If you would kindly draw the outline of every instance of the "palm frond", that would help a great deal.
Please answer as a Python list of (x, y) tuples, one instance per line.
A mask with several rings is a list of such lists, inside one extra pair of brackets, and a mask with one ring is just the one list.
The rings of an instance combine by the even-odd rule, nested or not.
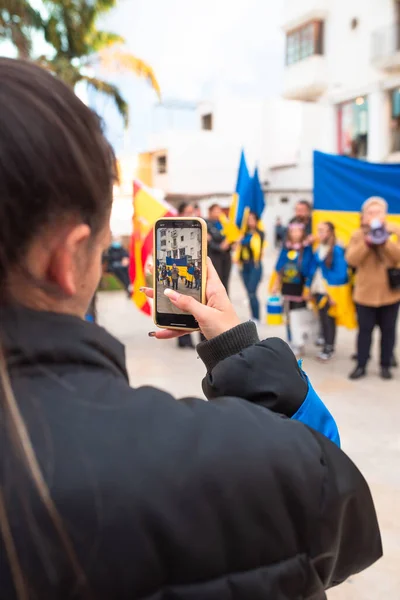
[(129, 108), (127, 103), (122, 96), (119, 91), (117, 87), (109, 83), (97, 78), (85, 76), (81, 76), (81, 80), (86, 81), (89, 87), (112, 98), (120, 114), (123, 119), (125, 127), (127, 127), (129, 122)]
[(111, 72), (129, 72), (147, 79), (157, 94), (160, 99), (161, 97), (161, 89), (151, 66), (139, 58), (125, 51), (120, 47), (113, 47), (109, 48), (105, 48), (99, 52), (100, 62), (103, 67)]
[(116, 44), (124, 44), (125, 42), (124, 38), (120, 35), (108, 32), (96, 30), (89, 33), (86, 37), (86, 43), (91, 50), (91, 52), (95, 53), (112, 46)]
[(42, 20), (39, 12), (32, 8), (28, 0), (1, 0), (0, 11), (0, 39), (10, 40), (16, 48), (20, 57), (28, 58), (31, 50), (31, 36), (32, 30), (42, 28)]

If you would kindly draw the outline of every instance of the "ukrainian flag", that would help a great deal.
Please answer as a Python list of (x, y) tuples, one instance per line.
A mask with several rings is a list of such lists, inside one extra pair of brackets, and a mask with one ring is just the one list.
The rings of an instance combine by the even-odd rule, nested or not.
[(388, 221), (400, 227), (400, 164), (376, 164), (346, 157), (326, 154), (316, 151), (314, 155), (314, 199), (313, 228), (315, 233), (319, 223), (329, 221), (335, 225), (338, 240), (344, 245), (348, 244), (351, 236), (360, 226), (360, 213), (363, 202), (372, 196), (380, 196), (387, 201), (389, 209)]

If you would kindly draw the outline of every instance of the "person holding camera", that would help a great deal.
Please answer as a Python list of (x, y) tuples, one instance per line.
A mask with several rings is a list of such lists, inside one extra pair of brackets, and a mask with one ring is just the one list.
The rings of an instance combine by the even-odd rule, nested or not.
[[(325, 599), (325, 591), (368, 567), (382, 556), (380, 532), (370, 491), (359, 470), (340, 448), (337, 426), (285, 342), (277, 338), (260, 341), (254, 323), (241, 323), (210, 260), (204, 277), (207, 305), (169, 288), (168, 299), (179, 311), (193, 314), (207, 340), (196, 347), (206, 369), (202, 388), (208, 400), (184, 397), (181, 401), (153, 386), (130, 388), (123, 344), (97, 325), (83, 321), (102, 274), (101, 255), (109, 243), (116, 161), (95, 114), (64, 83), (35, 64), (0, 57), (0, 428), (0, 599), (5, 600), (168, 600)], [(154, 339), (172, 338), (181, 332), (164, 330), (151, 333)], [(179, 378), (179, 366), (170, 363), (171, 379)]]
[(371, 197), (362, 205), (362, 220), (363, 226), (353, 234), (346, 253), (346, 258), (349, 264), (356, 269), (354, 295), (357, 311), (359, 328), (357, 346), (357, 366), (350, 375), (350, 379), (356, 380), (365, 376), (367, 364), (369, 357), (373, 331), (376, 325), (381, 329), (381, 379), (392, 379), (392, 374), (390, 368), (395, 344), (396, 326), (400, 300), (400, 271), (397, 267), (400, 262), (400, 230), (386, 223), (388, 205), (384, 199), (377, 197)]

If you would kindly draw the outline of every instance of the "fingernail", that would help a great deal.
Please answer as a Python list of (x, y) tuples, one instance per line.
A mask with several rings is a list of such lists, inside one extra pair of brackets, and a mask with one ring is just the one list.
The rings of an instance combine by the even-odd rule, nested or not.
[(170, 289), (166, 289), (164, 292), (164, 293), (170, 300), (175, 301), (178, 299), (179, 295), (179, 294), (174, 291)]
[(156, 336), (156, 332), (154, 331), (152, 331), (148, 333), (149, 338), (150, 337), (154, 337)]
[(140, 292), (144, 292), (146, 288), (144, 287), (140, 287), (139, 290)]

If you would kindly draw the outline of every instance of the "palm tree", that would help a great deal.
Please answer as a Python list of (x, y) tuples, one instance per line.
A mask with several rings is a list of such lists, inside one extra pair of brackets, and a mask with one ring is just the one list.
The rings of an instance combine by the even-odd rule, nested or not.
[(33, 30), (42, 28), (42, 20), (39, 12), (32, 8), (28, 0), (1, 0), (0, 11), (0, 40), (6, 40), (11, 41), (16, 48), (20, 58), (29, 58), (31, 51), (31, 34)]
[[(39, 28), (43, 31), (45, 39), (53, 49), (52, 55), (43, 55), (35, 59), (37, 62), (54, 73), (72, 87), (82, 80), (90, 87), (112, 98), (126, 126), (128, 122), (128, 106), (117, 87), (96, 77), (91, 76), (92, 67), (102, 65), (109, 69), (130, 72), (147, 79), (160, 97), (160, 89), (152, 68), (143, 61), (123, 50), (125, 40), (119, 35), (97, 29), (96, 23), (99, 16), (115, 7), (117, 0), (43, 0), (43, 15), (31, 14), (25, 7), (30, 5), (28, 0), (0, 0), (9, 5), (7, 14), (12, 17), (2, 23), (3, 8), (0, 13), (0, 37), (11, 39), (19, 51), (20, 56), (26, 56), (26, 50), (23, 55), (20, 48), (27, 50), (29, 56), (30, 44), (19, 43), (18, 34), (23, 31), (24, 39), (29, 40), (29, 35), (33, 28)], [(17, 22), (17, 34), (12, 25), (17, 17), (21, 20)], [(5, 31), (2, 35), (2, 25)]]

